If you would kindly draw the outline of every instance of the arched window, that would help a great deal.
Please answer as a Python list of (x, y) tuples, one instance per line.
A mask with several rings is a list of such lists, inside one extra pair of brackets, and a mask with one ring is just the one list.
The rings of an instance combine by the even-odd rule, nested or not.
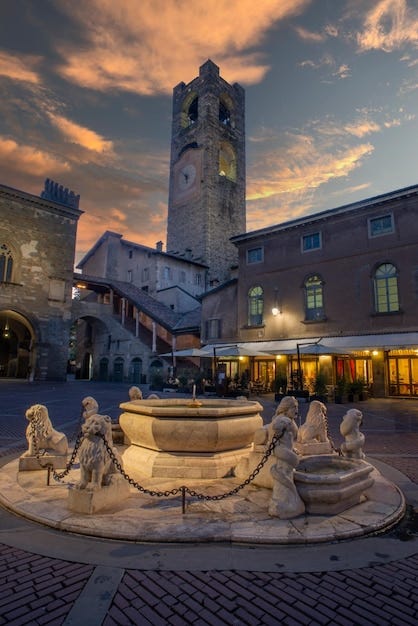
[(377, 267), (374, 277), (374, 285), (375, 311), (378, 313), (386, 313), (399, 311), (398, 282), (397, 269), (392, 263), (384, 263)]
[(305, 317), (306, 321), (323, 320), (325, 317), (323, 299), (323, 282), (320, 276), (315, 274), (307, 278), (304, 283), (305, 293)]
[(220, 146), (219, 155), (219, 175), (228, 178), (229, 180), (236, 181), (237, 174), (236, 159), (234, 150), (231, 145), (227, 142), (222, 142)]
[(13, 259), (11, 251), (6, 244), (0, 244), (0, 282), (12, 282), (13, 263)]
[(188, 93), (182, 103), (180, 115), (180, 122), (182, 128), (187, 128), (193, 126), (198, 120), (198, 96), (195, 91)]
[(249, 290), (248, 295), (248, 326), (255, 326), (263, 324), (263, 315), (264, 301), (263, 290), (261, 286), (255, 286)]

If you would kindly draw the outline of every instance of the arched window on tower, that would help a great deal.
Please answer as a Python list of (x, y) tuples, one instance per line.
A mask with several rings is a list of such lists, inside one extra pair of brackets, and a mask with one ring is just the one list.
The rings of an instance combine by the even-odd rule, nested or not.
[(258, 326), (262, 325), (263, 321), (264, 297), (263, 290), (261, 286), (254, 286), (249, 290), (248, 295), (248, 326)]
[(0, 282), (12, 282), (13, 268), (13, 258), (12, 253), (9, 247), (5, 244), (0, 244)]
[(385, 263), (378, 266), (374, 275), (374, 287), (375, 309), (376, 313), (387, 313), (399, 311), (398, 278), (397, 268), (392, 263)]
[(304, 282), (305, 296), (305, 320), (310, 321), (321, 320), (325, 320), (325, 315), (323, 297), (323, 282), (320, 276), (315, 274), (308, 277)]
[(226, 126), (230, 126), (231, 122), (231, 115), (229, 110), (222, 101), (221, 101), (219, 105), (219, 120), (222, 124)]
[(181, 115), (180, 122), (182, 128), (187, 128), (195, 124), (198, 120), (198, 95), (194, 92), (189, 92), (183, 101), (181, 107)]
[(195, 97), (193, 101), (191, 103), (188, 110), (188, 125), (191, 125), (196, 123), (198, 119), (198, 97)]
[(235, 153), (233, 148), (230, 143), (226, 142), (221, 142), (219, 152), (219, 175), (228, 179), (235, 182), (237, 177), (237, 166)]

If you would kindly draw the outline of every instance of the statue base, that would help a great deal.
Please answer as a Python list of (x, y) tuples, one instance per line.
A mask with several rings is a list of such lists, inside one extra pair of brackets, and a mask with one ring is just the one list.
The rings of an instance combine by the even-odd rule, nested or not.
[(59, 455), (44, 455), (39, 457), (35, 456), (20, 456), (19, 461), (18, 471), (34, 471), (43, 470), (47, 469), (47, 465), (52, 465), (54, 470), (61, 469), (66, 469), (67, 463), (67, 456)]
[(311, 442), (302, 443), (296, 442), (294, 445), (294, 449), (299, 455), (304, 456), (330, 454), (334, 453), (332, 447), (329, 441), (327, 442), (317, 442), (313, 441)]
[(128, 482), (120, 475), (112, 475), (110, 484), (97, 489), (78, 489), (71, 485), (68, 492), (68, 507), (72, 512), (91, 515), (99, 511), (119, 506), (123, 500), (127, 499), (130, 495), (130, 487)]

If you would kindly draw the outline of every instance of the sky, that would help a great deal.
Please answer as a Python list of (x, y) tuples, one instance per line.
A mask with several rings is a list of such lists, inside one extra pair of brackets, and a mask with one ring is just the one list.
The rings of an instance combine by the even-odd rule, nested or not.
[(247, 232), (417, 184), (418, 115), (418, 0), (197, 0), (4, 0), (0, 0), (0, 183), (39, 196), (48, 177), (81, 195), (80, 207), (84, 212), (78, 223), (76, 258), (80, 259), (107, 229), (122, 234), (125, 239), (153, 247), (158, 240), (166, 241), (166, 228), (173, 87), (182, 81), (187, 83), (198, 75), (200, 66), (209, 58), (220, 67), (221, 76), (230, 83), (239, 82), (246, 91)]

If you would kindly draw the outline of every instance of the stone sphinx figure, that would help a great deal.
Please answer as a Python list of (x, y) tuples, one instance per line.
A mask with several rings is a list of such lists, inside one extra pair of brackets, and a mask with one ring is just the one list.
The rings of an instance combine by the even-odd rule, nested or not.
[(19, 470), (37, 470), (42, 469), (48, 464), (52, 465), (54, 469), (65, 468), (67, 463), (68, 445), (67, 438), (65, 434), (56, 430), (53, 426), (50, 419), (47, 407), (40, 404), (35, 404), (28, 408), (25, 415), (29, 423), (26, 429), (26, 437), (28, 444), (28, 450), (23, 453), (19, 461)]
[[(254, 433), (253, 447), (249, 454), (248, 459), (240, 463), (235, 470), (235, 475), (239, 478), (245, 478), (257, 467), (267, 450), (274, 434), (273, 421), (280, 416), (286, 416), (292, 421), (295, 429), (293, 436), (295, 440), (297, 436), (297, 426), (295, 420), (298, 414), (298, 403), (295, 397), (291, 396), (284, 396), (277, 407), (271, 422), (265, 425)], [(252, 482), (255, 486), (266, 488), (273, 488), (273, 479), (270, 470), (275, 462), (273, 453), (269, 458), (264, 466), (257, 475)]]
[(355, 459), (364, 459), (365, 455), (363, 451), (363, 447), (365, 442), (365, 438), (364, 434), (360, 432), (360, 427), (362, 423), (363, 416), (361, 411), (356, 409), (350, 409), (344, 416), (340, 426), (340, 433), (345, 439), (341, 446), (341, 452), (345, 457)]
[(324, 403), (314, 399), (310, 404), (304, 424), (299, 427), (295, 449), (300, 455), (305, 455), (328, 454), (332, 452), (332, 445), (329, 439), (327, 431), (327, 409)]
[(272, 496), (270, 502), (268, 511), (270, 516), (278, 517), (282, 519), (289, 519), (305, 513), (305, 505), (298, 493), (294, 481), (294, 471), (298, 464), (299, 460), (297, 453), (293, 451), (294, 438), (297, 436), (298, 430), (297, 426), (292, 418), (283, 413), (275, 416), (272, 422), (272, 429), (275, 434), (279, 434), (280, 438), (274, 448), (274, 453), (275, 463), (271, 467), (270, 471), (273, 479)]

